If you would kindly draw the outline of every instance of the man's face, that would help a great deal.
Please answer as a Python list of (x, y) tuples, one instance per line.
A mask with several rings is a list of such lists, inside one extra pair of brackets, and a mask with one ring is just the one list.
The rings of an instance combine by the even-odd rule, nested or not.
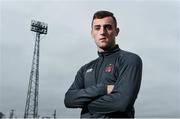
[(98, 51), (102, 52), (107, 50), (115, 45), (115, 37), (118, 35), (119, 29), (115, 27), (112, 17), (104, 17), (106, 18), (98, 19), (94, 19), (93, 21), (91, 34), (94, 39), (98, 49)]

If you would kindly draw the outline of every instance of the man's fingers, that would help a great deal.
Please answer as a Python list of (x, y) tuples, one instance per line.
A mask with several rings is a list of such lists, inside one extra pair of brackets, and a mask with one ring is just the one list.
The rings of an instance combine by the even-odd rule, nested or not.
[(114, 85), (107, 85), (107, 94), (110, 94), (112, 91), (114, 87)]

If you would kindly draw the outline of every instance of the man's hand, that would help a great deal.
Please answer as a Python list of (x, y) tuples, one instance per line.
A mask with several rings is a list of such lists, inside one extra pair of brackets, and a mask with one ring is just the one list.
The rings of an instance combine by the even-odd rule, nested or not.
[(107, 85), (107, 94), (110, 94), (112, 91), (114, 87), (114, 85)]

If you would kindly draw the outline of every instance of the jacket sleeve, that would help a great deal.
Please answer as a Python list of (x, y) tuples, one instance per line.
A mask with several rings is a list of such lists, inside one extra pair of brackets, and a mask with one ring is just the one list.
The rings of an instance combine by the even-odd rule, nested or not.
[(124, 65), (119, 73), (119, 75), (117, 81), (115, 82), (113, 91), (109, 94), (103, 96), (93, 101), (89, 104), (88, 103), (88, 108), (91, 113), (104, 114), (116, 112), (117, 111), (124, 112), (129, 109), (128, 108), (133, 106), (138, 93), (140, 88), (142, 71), (142, 62), (139, 56), (135, 60)]
[(84, 81), (83, 68), (81, 68), (78, 72), (75, 78), (75, 80), (71, 86), (68, 90), (65, 95), (64, 103), (66, 107), (71, 108), (81, 108), (83, 107), (93, 100), (98, 97), (106, 94), (107, 92), (106, 85), (104, 84), (99, 84), (91, 86), (87, 88), (84, 88)]

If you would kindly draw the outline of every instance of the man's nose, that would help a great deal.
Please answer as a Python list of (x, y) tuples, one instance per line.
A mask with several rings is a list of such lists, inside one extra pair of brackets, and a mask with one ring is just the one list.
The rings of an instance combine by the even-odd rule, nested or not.
[(101, 35), (105, 34), (106, 30), (105, 32), (105, 28), (101, 27), (100, 29), (100, 33)]

